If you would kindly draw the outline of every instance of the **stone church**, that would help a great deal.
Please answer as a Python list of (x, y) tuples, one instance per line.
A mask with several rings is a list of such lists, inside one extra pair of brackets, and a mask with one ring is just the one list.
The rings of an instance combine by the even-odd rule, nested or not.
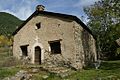
[(95, 39), (88, 27), (78, 18), (76, 16), (65, 14), (58, 13), (45, 11), (44, 9), (45, 7), (41, 5), (39, 5), (36, 7), (36, 11), (20, 26), (19, 26), (13, 34), (14, 35), (13, 50), (13, 54), (16, 58), (20, 59), (22, 57), (29, 57), (30, 59), (30, 63), (35, 64), (43, 64), (48, 62), (53, 62), (57, 64), (64, 63), (64, 64), (68, 64), (73, 67), (77, 69), (81, 69), (88, 64), (93, 62), (97, 59), (96, 54)]

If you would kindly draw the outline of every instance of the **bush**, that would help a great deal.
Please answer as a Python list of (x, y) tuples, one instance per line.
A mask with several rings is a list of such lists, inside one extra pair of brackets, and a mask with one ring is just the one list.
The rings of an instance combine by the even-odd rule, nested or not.
[(8, 67), (20, 65), (22, 64), (22, 61), (16, 59), (15, 57), (11, 56), (7, 58), (2, 62), (1, 61), (0, 67)]

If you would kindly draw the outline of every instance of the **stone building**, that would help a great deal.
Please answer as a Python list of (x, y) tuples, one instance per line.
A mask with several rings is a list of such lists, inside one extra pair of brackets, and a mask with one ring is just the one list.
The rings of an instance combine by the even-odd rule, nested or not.
[(21, 55), (23, 57), (28, 57), (30, 58), (30, 62), (34, 64), (43, 64), (48, 62), (53, 62), (57, 64), (63, 63), (68, 64), (73, 67), (77, 69), (81, 69), (82, 68), (86, 65), (95, 61), (96, 59), (96, 53), (95, 40), (91, 32), (85, 24), (79, 19), (76, 16), (52, 12), (44, 11), (44, 6), (40, 5), (39, 4), (36, 8), (36, 10), (20, 27), (13, 33), (14, 37), (13, 48), (13, 54), (16, 58), (20, 59)]

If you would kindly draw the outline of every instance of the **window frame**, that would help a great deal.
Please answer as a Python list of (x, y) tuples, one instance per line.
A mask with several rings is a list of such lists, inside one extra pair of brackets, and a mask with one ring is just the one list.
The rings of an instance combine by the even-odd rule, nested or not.
[[(61, 41), (63, 40), (60, 39), (58, 40), (48, 41), (50, 48), (51, 55), (52, 54), (61, 54), (62, 53), (61, 46)], [(54, 45), (60, 44), (57, 46), (59, 48), (55, 48), (59, 50), (58, 52), (56, 51), (54, 47), (56, 46)]]

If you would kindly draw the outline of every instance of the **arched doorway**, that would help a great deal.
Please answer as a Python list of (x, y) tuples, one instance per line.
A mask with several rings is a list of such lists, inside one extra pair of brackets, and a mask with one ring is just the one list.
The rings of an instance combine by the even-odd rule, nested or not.
[(36, 46), (35, 49), (35, 64), (41, 64), (41, 48), (38, 46)]

